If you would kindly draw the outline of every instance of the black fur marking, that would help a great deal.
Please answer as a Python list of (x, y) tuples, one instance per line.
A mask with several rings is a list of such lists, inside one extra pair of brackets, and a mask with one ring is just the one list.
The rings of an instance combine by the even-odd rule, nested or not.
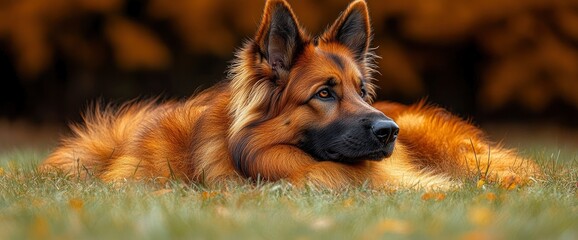
[(313, 40), (313, 44), (316, 48), (319, 44), (319, 37), (315, 37)]
[(344, 61), (340, 56), (330, 53), (326, 53), (327, 57), (337, 66), (338, 66), (340, 70), (344, 70), (345, 69), (345, 65)]
[(331, 161), (349, 163), (357, 162), (365, 160), (373, 160), (378, 161), (390, 156), (393, 150), (396, 141), (386, 142), (380, 141), (372, 132), (371, 128), (372, 122), (380, 120), (391, 120), (383, 115), (373, 114), (361, 116), (348, 116), (341, 118), (326, 126), (316, 129), (310, 129), (304, 132), (303, 137), (299, 143), (298, 147), (320, 161)]
[(334, 78), (330, 78), (326, 81), (325, 85), (330, 86), (328, 87), (333, 87), (337, 85), (337, 83), (335, 79)]
[(253, 161), (247, 158), (249, 158), (247, 151), (247, 147), (249, 144), (249, 139), (245, 137), (238, 140), (233, 143), (235, 144), (231, 144), (229, 145), (233, 147), (230, 149), (231, 157), (232, 155), (234, 165), (237, 171), (242, 175), (246, 177), (250, 176), (249, 168), (251, 165), (249, 161)]

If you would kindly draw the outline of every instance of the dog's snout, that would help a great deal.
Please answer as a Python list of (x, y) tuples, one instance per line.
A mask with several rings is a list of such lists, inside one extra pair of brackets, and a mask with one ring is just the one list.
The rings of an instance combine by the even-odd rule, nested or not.
[(378, 120), (374, 122), (373, 121), (371, 128), (371, 130), (376, 137), (382, 142), (386, 144), (390, 142), (395, 141), (399, 132), (399, 128), (396, 123), (390, 120)]

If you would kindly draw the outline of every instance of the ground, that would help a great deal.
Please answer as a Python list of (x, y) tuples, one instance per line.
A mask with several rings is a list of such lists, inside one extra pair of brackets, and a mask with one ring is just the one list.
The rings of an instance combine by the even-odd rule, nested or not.
[(376, 191), (363, 187), (337, 192), (315, 189), (295, 189), (285, 183), (262, 183), (241, 186), (231, 184), (215, 188), (171, 182), (160, 187), (135, 183), (113, 186), (94, 180), (85, 181), (35, 172), (35, 167), (48, 153), (49, 146), (42, 147), (42, 140), (31, 140), (30, 148), (23, 139), (21, 145), (8, 146), (6, 142), (0, 154), (0, 239), (90, 239), (97, 238), (164, 239), (187, 238), (210, 239), (393, 239), (399, 238), (480, 239), (578, 239), (578, 146), (569, 131), (550, 129), (533, 131), (500, 126), (487, 126), (494, 137), (507, 139), (506, 145), (520, 148), (523, 155), (535, 158), (544, 169), (545, 177), (528, 186), (502, 186), (473, 179), (464, 179), (463, 189), (444, 192), (431, 192), (407, 190), (389, 191)]

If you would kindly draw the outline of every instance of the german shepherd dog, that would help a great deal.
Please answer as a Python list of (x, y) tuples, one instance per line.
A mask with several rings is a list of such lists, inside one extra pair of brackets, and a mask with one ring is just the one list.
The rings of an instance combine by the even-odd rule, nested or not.
[(312, 38), (304, 32), (288, 3), (283, 0), (270, 0), (266, 3), (260, 26), (253, 39), (247, 42), (237, 53), (226, 80), (186, 100), (160, 103), (148, 102), (132, 102), (116, 108), (97, 106), (84, 115), (84, 124), (72, 126), (73, 136), (63, 140), (61, 144), (39, 167), (44, 170), (55, 169), (80, 178), (93, 177), (109, 182), (150, 179), (159, 181), (174, 178), (192, 183), (219, 184), (229, 180), (258, 179), (269, 181), (285, 180), (297, 186), (308, 185), (333, 189), (364, 184), (377, 188), (386, 187), (413, 187), (442, 188), (460, 184), (460, 178), (476, 176), (495, 181), (524, 182), (541, 172), (535, 163), (500, 145), (487, 140), (481, 130), (441, 109), (421, 103), (410, 106), (387, 102), (372, 103), (375, 94), (374, 57), (370, 47), (371, 29), (366, 1), (355, 0), (322, 35)]

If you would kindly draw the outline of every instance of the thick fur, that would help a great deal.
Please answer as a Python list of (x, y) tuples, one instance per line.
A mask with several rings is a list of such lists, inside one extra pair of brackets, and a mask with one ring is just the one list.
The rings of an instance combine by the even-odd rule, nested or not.
[[(226, 80), (184, 101), (157, 104), (153, 102), (138, 102), (128, 103), (118, 108), (97, 106), (84, 116), (84, 124), (71, 127), (74, 135), (63, 140), (61, 145), (40, 165), (43, 170), (57, 169), (68, 174), (84, 178), (95, 177), (107, 182), (151, 179), (160, 181), (175, 178), (190, 182), (218, 184), (226, 180), (261, 179), (270, 181), (285, 180), (297, 185), (310, 184), (333, 189), (364, 184), (376, 187), (416, 187), (443, 188), (458, 184), (461, 177), (477, 176), (497, 181), (522, 182), (541, 173), (535, 163), (508, 149), (487, 140), (481, 130), (439, 108), (420, 103), (410, 106), (386, 102), (371, 104), (375, 91), (373, 72), (373, 56), (370, 50), (371, 31), (366, 3), (358, 0), (350, 4), (341, 16), (318, 38), (311, 38), (302, 30), (289, 5), (284, 0), (269, 0), (266, 4), (262, 22), (253, 40), (248, 41), (238, 53)], [(328, 127), (342, 122), (344, 118), (364, 120), (369, 115), (384, 119), (394, 119), (400, 130), (393, 153), (388, 157), (343, 163), (335, 159), (322, 159), (305, 151), (307, 142), (304, 136), (316, 129), (333, 130)], [(339, 142), (357, 122), (353, 121), (333, 137)], [(325, 88), (331, 93), (329, 99), (326, 95)]]

